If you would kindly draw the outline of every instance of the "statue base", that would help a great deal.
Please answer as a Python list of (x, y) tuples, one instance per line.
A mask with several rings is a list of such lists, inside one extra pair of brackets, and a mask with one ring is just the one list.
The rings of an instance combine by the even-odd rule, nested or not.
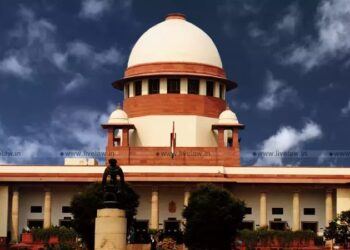
[(97, 215), (95, 223), (95, 250), (103, 249), (118, 250), (126, 250), (127, 248), (126, 234), (127, 228), (127, 220), (125, 216), (125, 211), (120, 209), (114, 208), (104, 208), (97, 210)]

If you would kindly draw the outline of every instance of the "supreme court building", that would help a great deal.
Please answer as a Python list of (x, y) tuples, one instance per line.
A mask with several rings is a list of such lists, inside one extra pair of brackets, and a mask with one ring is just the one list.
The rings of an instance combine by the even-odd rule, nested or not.
[[(136, 218), (138, 230), (155, 229), (178, 230), (181, 226), (183, 208), (187, 203), (192, 189), (199, 183), (209, 182), (224, 186), (236, 196), (246, 202), (247, 212), (244, 221), (244, 227), (254, 229), (264, 226), (275, 229), (289, 228), (293, 230), (308, 229), (321, 233), (329, 221), (342, 211), (350, 209), (350, 168), (283, 166), (277, 167), (269, 166), (257, 167), (240, 165), (240, 150), (239, 133), (244, 126), (233, 111), (228, 108), (225, 99), (227, 92), (235, 89), (238, 85), (226, 76), (219, 53), (212, 39), (202, 30), (186, 20), (183, 14), (170, 14), (161, 22), (150, 28), (138, 39), (131, 52), (123, 79), (114, 81), (112, 91), (124, 91), (124, 99), (122, 107), (118, 107), (104, 124), (95, 124), (103, 127), (107, 135), (106, 148), (106, 155), (117, 159), (125, 174), (126, 179), (140, 196), (140, 204)], [(14, 241), (18, 241), (20, 233), (25, 226), (35, 226), (66, 225), (71, 219), (70, 202), (74, 194), (90, 183), (100, 181), (105, 167), (104, 161), (99, 163), (93, 159), (66, 158), (63, 165), (0, 165), (0, 241), (4, 242), (8, 236)], [(174, 143), (170, 147), (172, 138)]]

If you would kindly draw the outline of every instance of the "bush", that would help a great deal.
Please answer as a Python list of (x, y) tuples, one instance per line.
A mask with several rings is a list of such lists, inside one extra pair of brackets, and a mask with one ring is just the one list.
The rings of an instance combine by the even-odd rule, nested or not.
[[(76, 247), (76, 240), (77, 234), (73, 228), (59, 227), (51, 227), (46, 229), (38, 228), (34, 228), (31, 230), (33, 237), (34, 242), (38, 242), (42, 241), (45, 245), (47, 249), (75, 249)], [(49, 239), (54, 236), (57, 236), (59, 241), (59, 245), (52, 245), (48, 243)]]
[(262, 228), (254, 231), (250, 230), (243, 230), (239, 232), (239, 238), (244, 244), (248, 249), (254, 249), (258, 243), (265, 247), (273, 244), (275, 240), (283, 247), (289, 247), (293, 243), (299, 242), (298, 244), (306, 243), (311, 240), (316, 238), (316, 234), (312, 231), (289, 231), (269, 230), (266, 228)]
[(332, 221), (330, 222), (328, 227), (324, 230), (324, 237), (328, 240), (334, 240), (338, 244), (343, 244), (345, 248), (346, 245), (347, 247), (347, 242), (349, 241), (350, 231), (350, 210), (346, 211), (344, 211), (339, 215)]
[(243, 219), (245, 212), (245, 207), (243, 202), (234, 198), (230, 192), (223, 188), (218, 187), (212, 184), (204, 184), (206, 185), (201, 185), (191, 194), (188, 205), (184, 210), (183, 215), (186, 220), (184, 239), (186, 245), (192, 250), (199, 249), (203, 250), (210, 249), (214, 250), (215, 249), (222, 250), (231, 249), (231, 245), (234, 239), (238, 229)]

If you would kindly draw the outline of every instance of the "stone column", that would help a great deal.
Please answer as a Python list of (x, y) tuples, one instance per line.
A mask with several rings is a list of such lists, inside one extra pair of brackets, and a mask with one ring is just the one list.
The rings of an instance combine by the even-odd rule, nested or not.
[(188, 94), (188, 82), (186, 78), (181, 78), (180, 81), (180, 93), (183, 94)]
[(148, 85), (148, 81), (147, 79), (143, 79), (142, 82), (142, 95), (148, 95), (149, 93), (148, 94), (149, 90)]
[(295, 192), (293, 193), (292, 204), (292, 209), (293, 207), (292, 213), (293, 211), (292, 216), (293, 220), (292, 229), (293, 231), (297, 231), (300, 230), (300, 197), (299, 192)]
[(134, 97), (135, 95), (134, 82), (130, 82), (129, 85), (129, 97)]
[(188, 202), (190, 197), (190, 192), (189, 188), (186, 187), (185, 189), (184, 196), (184, 207), (188, 206)]
[(199, 90), (199, 95), (204, 95), (205, 97), (206, 93), (206, 83), (205, 79), (200, 79)]
[(214, 97), (215, 97), (219, 98), (220, 96), (220, 88), (219, 84), (221, 83), (218, 82), (214, 82), (214, 91), (213, 89), (214, 94), (213, 92)]
[(264, 227), (268, 226), (267, 221), (267, 194), (265, 192), (261, 192), (260, 195), (260, 227)]
[(18, 239), (19, 234), (18, 230), (19, 226), (19, 194), (18, 189), (14, 189), (12, 195), (12, 201), (11, 220), (11, 234), (12, 238), (11, 240), (15, 242), (18, 242), (19, 237)]
[(151, 197), (151, 219), (150, 228), (153, 229), (158, 229), (159, 223), (159, 203), (158, 192), (158, 188), (154, 187), (152, 190)]
[(332, 190), (326, 190), (325, 201), (325, 223), (327, 227), (329, 223), (330, 222), (331, 222), (333, 218), (333, 205), (332, 194)]
[(44, 202), (44, 222), (43, 224), (44, 228), (49, 228), (51, 225), (51, 191), (47, 189), (46, 191), (45, 189)]

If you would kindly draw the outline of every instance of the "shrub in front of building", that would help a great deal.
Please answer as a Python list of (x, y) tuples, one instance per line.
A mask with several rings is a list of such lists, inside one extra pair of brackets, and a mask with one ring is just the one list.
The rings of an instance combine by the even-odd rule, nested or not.
[(242, 247), (248, 250), (254, 249), (257, 247), (297, 247), (310, 246), (315, 245), (315, 239), (317, 238), (317, 244), (322, 246), (323, 242), (312, 230), (304, 231), (292, 231), (288, 230), (284, 231), (278, 230), (269, 230), (265, 228), (254, 230), (247, 230), (247, 229), (240, 231), (237, 238), (242, 242)]
[(184, 235), (184, 240), (187, 247), (191, 250), (225, 250), (231, 249), (231, 246), (234, 240), (238, 229), (244, 217), (245, 211), (245, 207), (244, 202), (234, 198), (231, 192), (223, 188), (210, 184), (201, 184), (196, 190), (192, 192), (189, 201), (188, 206), (184, 209), (183, 216), (186, 220)]
[(333, 221), (331, 221), (324, 231), (324, 236), (327, 240), (331, 240), (338, 244), (343, 245), (345, 249), (346, 248), (350, 245), (350, 210), (349, 210), (341, 212)]

